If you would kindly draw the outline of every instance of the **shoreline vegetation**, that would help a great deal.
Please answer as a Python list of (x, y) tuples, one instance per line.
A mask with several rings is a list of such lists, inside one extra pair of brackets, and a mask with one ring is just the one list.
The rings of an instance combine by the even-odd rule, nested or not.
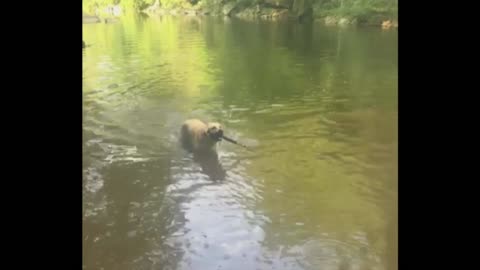
[(83, 0), (83, 23), (112, 23), (127, 13), (139, 13), (145, 16), (160, 16), (164, 15), (183, 16), (220, 16), (235, 17), (247, 20), (295, 20), (300, 22), (313, 21), (320, 21), (327, 25), (350, 26), (372, 26), (384, 29), (398, 29), (398, 0)]

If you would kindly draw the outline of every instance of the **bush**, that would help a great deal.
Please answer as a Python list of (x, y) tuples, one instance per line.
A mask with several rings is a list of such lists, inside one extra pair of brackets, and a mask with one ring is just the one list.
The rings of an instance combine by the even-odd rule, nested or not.
[(370, 17), (383, 18), (388, 17), (393, 18), (397, 18), (398, 2), (397, 0), (316, 0), (314, 4), (314, 13), (316, 17), (334, 16), (356, 18), (359, 22), (364, 21), (368, 21), (375, 18)]

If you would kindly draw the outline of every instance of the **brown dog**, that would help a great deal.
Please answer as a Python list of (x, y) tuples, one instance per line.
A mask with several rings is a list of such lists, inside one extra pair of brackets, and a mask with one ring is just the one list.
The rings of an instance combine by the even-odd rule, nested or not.
[(210, 151), (215, 149), (216, 143), (222, 140), (223, 134), (223, 130), (220, 124), (215, 122), (205, 123), (197, 119), (189, 119), (184, 122), (181, 128), (181, 142), (184, 148), (189, 151), (194, 153)]
[(205, 123), (197, 119), (191, 119), (184, 122), (181, 128), (181, 142), (184, 149), (193, 153), (194, 161), (200, 164), (202, 171), (206, 174), (213, 180), (224, 180), (226, 173), (219, 161), (217, 152), (215, 150), (216, 143), (222, 140), (223, 135), (223, 131), (222, 127), (219, 123), (213, 122), (205, 124)]

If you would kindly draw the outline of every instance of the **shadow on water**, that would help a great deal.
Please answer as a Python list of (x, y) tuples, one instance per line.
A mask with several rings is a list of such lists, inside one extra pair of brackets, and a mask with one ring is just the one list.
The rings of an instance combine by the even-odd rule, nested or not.
[(193, 160), (199, 164), (202, 168), (202, 172), (209, 176), (210, 179), (214, 181), (221, 181), (225, 180), (226, 174), (225, 170), (220, 162), (218, 154), (216, 151), (207, 151), (209, 152), (197, 153), (193, 154)]

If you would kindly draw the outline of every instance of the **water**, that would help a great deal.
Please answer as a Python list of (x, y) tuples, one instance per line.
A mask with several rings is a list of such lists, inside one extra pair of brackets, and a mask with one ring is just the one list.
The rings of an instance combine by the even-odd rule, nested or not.
[[(173, 17), (138, 19), (128, 17), (118, 24), (91, 24), (83, 26), (83, 38), (89, 46), (83, 52), (83, 264), (85, 269), (340, 269), (397, 269), (397, 122), (397, 32), (374, 29), (344, 29), (324, 27), (318, 24), (306, 25), (267, 22), (257, 23), (211, 18), (205, 19)], [(219, 163), (227, 173), (223, 180), (216, 178), (179, 147), (177, 140), (181, 122), (190, 117), (219, 121), (224, 125), (226, 134), (251, 147), (252, 152), (223, 141), (218, 147)]]

